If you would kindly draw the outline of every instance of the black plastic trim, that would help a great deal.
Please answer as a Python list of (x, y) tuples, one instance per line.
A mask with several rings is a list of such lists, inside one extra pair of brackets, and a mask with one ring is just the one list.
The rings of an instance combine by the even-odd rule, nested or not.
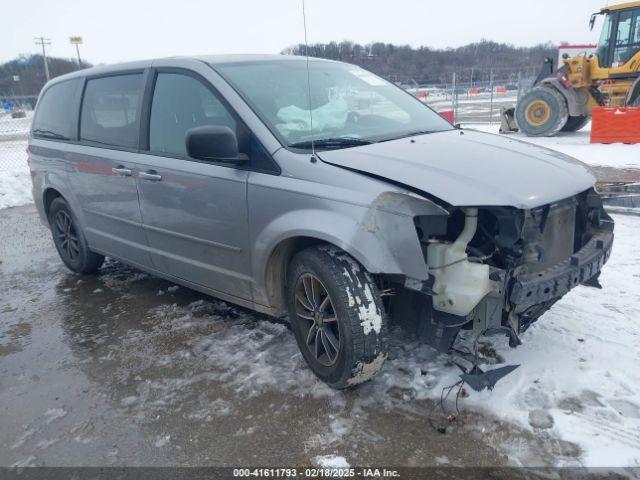
[(535, 305), (555, 299), (564, 295), (570, 290), (578, 285), (588, 281), (599, 273), (602, 267), (608, 260), (610, 256), (614, 237), (613, 232), (600, 232), (592, 237), (582, 249), (575, 253), (559, 264), (544, 271), (519, 276), (512, 287), (509, 299), (514, 306), (514, 313), (520, 313)]

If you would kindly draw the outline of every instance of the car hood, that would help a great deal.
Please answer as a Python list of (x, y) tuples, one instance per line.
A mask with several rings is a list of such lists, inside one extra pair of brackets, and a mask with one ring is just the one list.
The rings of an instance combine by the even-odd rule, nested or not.
[(556, 151), (510, 138), (468, 130), (450, 130), (345, 149), (319, 152), (318, 156), (327, 163), (372, 175), (411, 187), (436, 197), (454, 206), (510, 206), (526, 209), (535, 207), (566, 198), (586, 190), (594, 185), (596, 179), (588, 167), (580, 161)]

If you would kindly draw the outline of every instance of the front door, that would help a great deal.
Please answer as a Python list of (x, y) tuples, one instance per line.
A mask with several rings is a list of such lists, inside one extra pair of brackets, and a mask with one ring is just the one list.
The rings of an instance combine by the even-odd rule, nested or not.
[(154, 268), (168, 274), (244, 300), (251, 300), (250, 262), (248, 249), (247, 170), (227, 165), (193, 160), (188, 157), (185, 144), (186, 131), (191, 128), (204, 125), (226, 125), (236, 131), (238, 122), (216, 95), (201, 79), (185, 73), (163, 72), (157, 73), (151, 105), (149, 128), (149, 154), (139, 163), (135, 176), (139, 191), (143, 225), (146, 232)]

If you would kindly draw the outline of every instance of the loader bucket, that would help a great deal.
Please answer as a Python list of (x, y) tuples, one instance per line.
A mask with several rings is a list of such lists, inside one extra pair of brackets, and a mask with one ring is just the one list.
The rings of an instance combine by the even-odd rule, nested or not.
[(515, 132), (519, 131), (515, 117), (515, 107), (509, 108), (502, 108), (500, 114), (501, 123), (499, 133), (503, 134)]

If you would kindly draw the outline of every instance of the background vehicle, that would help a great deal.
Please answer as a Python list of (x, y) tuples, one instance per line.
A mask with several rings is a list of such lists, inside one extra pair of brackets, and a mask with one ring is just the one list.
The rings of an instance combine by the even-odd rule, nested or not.
[(513, 340), (569, 290), (579, 284), (596, 285), (599, 272), (611, 252), (613, 223), (604, 211), (590, 171), (578, 161), (538, 147), (483, 133), (457, 130), (413, 96), (363, 69), (338, 62), (279, 56), (232, 56), (168, 59), (89, 69), (50, 81), (39, 99), (29, 142), (35, 204), (65, 264), (74, 272), (89, 273), (100, 267), (105, 255), (194, 289), (273, 316), (287, 315), (305, 360), (317, 376), (336, 389), (368, 381), (380, 368), (386, 357), (386, 329), (389, 319), (411, 325), (423, 339), (443, 351), (449, 351), (462, 327), (478, 335), (498, 329)]
[(636, 1), (603, 8), (591, 17), (590, 27), (593, 28), (597, 16), (603, 16), (604, 20), (596, 55), (580, 55), (564, 59), (563, 64), (557, 71), (553, 72), (553, 60), (546, 58), (545, 64), (532, 89), (520, 99), (516, 107), (503, 112), (502, 131), (514, 130), (513, 116), (522, 132), (531, 136), (551, 136), (561, 131), (577, 131), (589, 122), (593, 106), (640, 106), (640, 2)]

